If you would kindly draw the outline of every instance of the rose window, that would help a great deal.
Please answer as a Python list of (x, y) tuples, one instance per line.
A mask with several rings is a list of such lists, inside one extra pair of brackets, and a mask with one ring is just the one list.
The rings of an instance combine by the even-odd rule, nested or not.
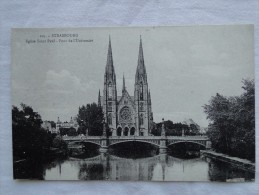
[(130, 120), (131, 118), (131, 113), (129, 108), (127, 107), (126, 107), (122, 108), (122, 110), (120, 111), (120, 115), (121, 119), (126, 120)]

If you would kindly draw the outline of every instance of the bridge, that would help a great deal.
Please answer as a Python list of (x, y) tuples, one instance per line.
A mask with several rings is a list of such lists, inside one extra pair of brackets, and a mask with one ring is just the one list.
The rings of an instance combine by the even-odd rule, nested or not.
[(106, 126), (104, 122), (103, 125), (103, 135), (101, 136), (90, 136), (86, 135), (72, 136), (62, 136), (63, 140), (71, 144), (72, 143), (91, 143), (96, 144), (101, 147), (100, 148), (100, 152), (105, 154), (108, 150), (108, 146), (109, 147), (116, 144), (128, 142), (135, 142), (148, 143), (156, 146), (159, 147), (159, 153), (162, 154), (166, 153), (167, 151), (168, 146), (179, 143), (193, 143), (198, 144), (205, 147), (206, 149), (210, 149), (211, 145), (211, 143), (207, 136), (183, 136), (185, 135), (179, 136), (166, 136), (165, 132), (164, 119), (162, 119), (163, 121), (162, 125), (161, 136), (127, 136), (107, 136), (106, 131)]
[(100, 152), (107, 152), (108, 148), (113, 145), (119, 144), (120, 143), (133, 142), (137, 142), (146, 143), (159, 147), (159, 152), (162, 153), (166, 153), (168, 146), (179, 143), (193, 143), (198, 144), (202, 146), (207, 149), (210, 149), (210, 141), (207, 136), (109, 136), (111, 137), (103, 136), (90, 136), (80, 135), (78, 136), (64, 136), (61, 138), (65, 141), (70, 144), (85, 143), (92, 143), (97, 145), (100, 146)]

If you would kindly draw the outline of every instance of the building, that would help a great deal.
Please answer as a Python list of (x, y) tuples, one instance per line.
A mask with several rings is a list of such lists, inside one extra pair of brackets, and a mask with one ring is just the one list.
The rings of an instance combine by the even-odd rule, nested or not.
[(66, 129), (72, 128), (76, 129), (76, 131), (78, 130), (79, 126), (76, 120), (76, 118), (72, 118), (72, 116), (69, 122), (66, 122), (68, 121), (62, 122), (60, 121), (59, 116), (56, 124), (56, 128), (57, 132), (60, 132), (60, 128), (64, 128), (64, 129), (68, 128)]
[(113, 136), (148, 136), (150, 133), (150, 129), (153, 122), (153, 116), (151, 102), (151, 97), (150, 92), (148, 87), (147, 76), (144, 60), (143, 50), (142, 43), (142, 39), (140, 38), (138, 61), (135, 78), (134, 92), (134, 96), (131, 96), (128, 92), (126, 88), (125, 79), (123, 74), (123, 85), (121, 97), (117, 95), (116, 78), (115, 70), (113, 60), (111, 42), (110, 37), (109, 39), (108, 50), (106, 68), (105, 66), (104, 83), (103, 95), (102, 97), (99, 90), (98, 99), (98, 105), (102, 107), (104, 115), (105, 121), (108, 125), (111, 131)]
[(41, 127), (47, 131), (51, 132), (52, 133), (57, 133), (55, 126), (56, 125), (51, 123), (53, 122), (49, 121), (43, 121), (43, 124), (42, 122)]

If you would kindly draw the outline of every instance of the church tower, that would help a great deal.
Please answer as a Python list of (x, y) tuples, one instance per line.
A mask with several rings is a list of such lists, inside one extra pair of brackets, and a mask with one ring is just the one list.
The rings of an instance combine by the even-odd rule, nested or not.
[(104, 77), (104, 81), (103, 100), (103, 110), (105, 121), (108, 125), (111, 131), (112, 131), (116, 130), (117, 122), (117, 98), (116, 79), (115, 70), (114, 70), (112, 53), (111, 40), (109, 36), (109, 42), (108, 49), (107, 60)]
[(148, 117), (149, 123), (149, 133), (151, 133), (151, 130), (153, 126), (153, 116), (152, 107), (151, 96), (150, 91), (149, 89), (148, 96), (148, 109), (149, 119)]
[(136, 111), (135, 113), (136, 123), (136, 127), (138, 132), (140, 136), (147, 136), (149, 135), (149, 131), (150, 121), (149, 122), (150, 114), (151, 103), (150, 96), (148, 90), (147, 74), (146, 71), (143, 52), (142, 41), (141, 36), (140, 39), (139, 52), (138, 59), (138, 63), (135, 78), (135, 82), (134, 99)]

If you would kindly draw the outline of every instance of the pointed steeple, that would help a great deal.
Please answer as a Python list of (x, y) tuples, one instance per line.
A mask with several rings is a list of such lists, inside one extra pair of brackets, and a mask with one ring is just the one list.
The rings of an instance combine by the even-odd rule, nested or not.
[(135, 77), (136, 82), (139, 81), (139, 80), (142, 76), (143, 78), (146, 83), (147, 79), (146, 74), (146, 70), (144, 60), (143, 50), (142, 43), (142, 39), (140, 35), (139, 55), (138, 56), (138, 64), (136, 72), (136, 79)]
[(100, 90), (99, 88), (98, 101), (98, 107), (101, 107), (101, 101)]
[(151, 104), (151, 98), (150, 91), (149, 89), (148, 96), (149, 104)]
[(109, 35), (109, 37), (108, 53), (107, 56), (106, 71), (105, 70), (106, 81), (114, 81), (115, 79), (115, 73), (113, 63), (112, 50), (111, 43), (111, 39)]
[(125, 78), (123, 73), (123, 82), (122, 93), (124, 93), (126, 89), (125, 82)]

